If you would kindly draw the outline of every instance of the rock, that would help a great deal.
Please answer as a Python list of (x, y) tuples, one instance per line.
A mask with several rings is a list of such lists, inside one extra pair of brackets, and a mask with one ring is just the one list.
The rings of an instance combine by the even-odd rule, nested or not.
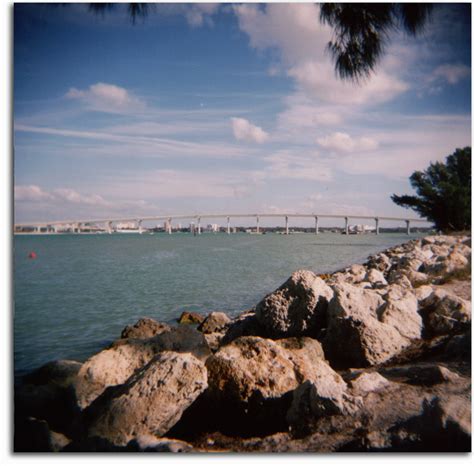
[(217, 332), (213, 333), (205, 333), (204, 336), (205, 339), (207, 344), (211, 351), (216, 352), (221, 345), (223, 339), (225, 335), (225, 333), (220, 333)]
[(193, 328), (187, 327), (177, 327), (145, 340), (135, 339), (118, 340), (109, 348), (93, 356), (84, 363), (78, 374), (75, 386), (76, 395), (80, 408), (84, 409), (108, 387), (122, 384), (138, 370), (144, 366), (157, 354), (161, 351), (173, 351), (183, 353), (189, 352), (201, 359), (205, 359), (211, 352), (202, 334)]
[(310, 361), (313, 361), (317, 359), (325, 360), (324, 353), (321, 343), (317, 340), (307, 337), (293, 337), (283, 339), (275, 340), (275, 343), (294, 354), (295, 354), (302, 358), (309, 358)]
[(362, 400), (347, 394), (347, 386), (343, 379), (321, 360), (319, 371), (312, 380), (308, 380), (302, 384), (295, 390), (292, 403), (288, 411), (287, 415), (288, 423), (296, 429), (306, 422), (308, 417), (321, 417), (342, 414), (352, 415), (360, 408)]
[(223, 332), (231, 321), (231, 319), (225, 313), (221, 312), (211, 312), (198, 327), (198, 328), (202, 333), (209, 334), (217, 332)]
[(437, 260), (432, 264), (426, 267), (425, 270), (428, 273), (434, 275), (445, 275), (454, 271), (465, 268), (469, 263), (468, 259), (461, 254), (456, 252), (452, 252), (447, 256), (438, 256)]
[(166, 331), (170, 331), (171, 327), (168, 325), (157, 321), (148, 317), (144, 317), (140, 319), (134, 324), (126, 326), (123, 330), (121, 334), (122, 339), (130, 338), (139, 339), (146, 339), (162, 333)]
[(30, 417), (15, 424), (14, 441), (14, 452), (56, 452), (60, 451), (70, 443), (70, 439), (62, 434), (50, 430), (47, 422)]
[(325, 319), (325, 313), (329, 302), (333, 294), (331, 289), (325, 282), (310, 271), (301, 270), (296, 272), (277, 290), (264, 298), (256, 307), (256, 317), (259, 322), (266, 330), (271, 337), (278, 338), (290, 336), (301, 336), (312, 332), (321, 327)]
[(410, 340), (404, 337), (392, 326), (377, 320), (377, 312), (384, 303), (383, 299), (374, 291), (362, 289), (347, 284), (334, 286), (334, 297), (329, 304), (328, 311), (328, 324), (327, 333), (323, 341), (324, 351), (332, 366), (345, 367), (364, 367), (380, 363), (388, 360), (410, 344)]
[(418, 311), (418, 301), (413, 293), (397, 285), (391, 285), (385, 297), (385, 302), (377, 312), (380, 321), (393, 327), (404, 337), (410, 339), (417, 339), (421, 338), (423, 324), (422, 319)]
[(231, 321), (224, 336), (221, 341), (222, 346), (223, 345), (227, 344), (242, 336), (253, 336), (268, 337), (267, 332), (263, 326), (259, 322), (256, 317), (255, 312), (251, 310), (243, 313)]
[(303, 381), (315, 376), (321, 368), (324, 361), (317, 358), (313, 360), (315, 349), (306, 356), (304, 351), (286, 349), (285, 345), (290, 346), (288, 341), (280, 344), (271, 340), (255, 337), (242, 337), (223, 347), (206, 361), (209, 377), (209, 389), (218, 398), (240, 403), (247, 403), (251, 398), (266, 399), (278, 398), (298, 387)]
[(176, 453), (189, 452), (193, 450), (192, 445), (181, 440), (171, 439), (164, 437), (158, 437), (151, 435), (144, 434), (139, 436), (132, 440), (127, 445), (127, 450), (137, 452), (161, 452)]
[(452, 333), (458, 333), (465, 330), (470, 326), (471, 318), (471, 302), (463, 299), (442, 289), (436, 289), (433, 293), (423, 300), (420, 304), (429, 336), (430, 335), (440, 335)]
[(111, 387), (99, 398), (84, 411), (84, 421), (87, 427), (87, 437), (97, 436), (105, 439), (116, 445), (123, 446), (140, 434), (160, 436), (167, 432), (179, 419), (184, 411), (207, 388), (207, 372), (203, 363), (190, 354), (183, 354), (172, 352), (163, 352), (152, 359), (149, 363), (130, 378), (125, 384), (115, 387)]
[(380, 369), (380, 372), (386, 376), (396, 378), (408, 384), (426, 386), (431, 386), (447, 382), (458, 382), (461, 377), (447, 368), (435, 363), (416, 363), (412, 365), (408, 365), (389, 367)]
[(55, 361), (49, 362), (38, 369), (27, 375), (23, 378), (23, 382), (28, 384), (39, 385), (52, 384), (61, 387), (66, 387), (72, 384), (76, 376), (80, 369), (82, 364), (78, 362), (69, 360), (57, 360)]
[(352, 277), (352, 282), (354, 283), (358, 283), (364, 280), (365, 276), (366, 276), (367, 272), (366, 268), (362, 265), (358, 264), (354, 264), (346, 270), (349, 272)]
[(423, 301), (432, 294), (433, 290), (433, 287), (428, 285), (423, 285), (419, 287), (418, 287), (413, 290), (413, 292), (418, 301), (419, 302)]
[(391, 267), (391, 261), (388, 256), (384, 253), (379, 253), (374, 256), (370, 256), (368, 261), (366, 265), (369, 269), (376, 269), (382, 272), (388, 271)]
[(199, 324), (203, 322), (205, 317), (198, 313), (184, 311), (178, 319), (178, 323), (181, 324)]
[(384, 389), (391, 382), (377, 372), (364, 372), (356, 377), (355, 379), (351, 380), (350, 385), (353, 394), (363, 396), (368, 393), (378, 391)]
[(387, 285), (387, 282), (382, 272), (374, 268), (370, 268), (372, 269), (369, 269), (364, 279), (364, 280), (368, 281), (374, 286), (378, 286), (378, 287)]

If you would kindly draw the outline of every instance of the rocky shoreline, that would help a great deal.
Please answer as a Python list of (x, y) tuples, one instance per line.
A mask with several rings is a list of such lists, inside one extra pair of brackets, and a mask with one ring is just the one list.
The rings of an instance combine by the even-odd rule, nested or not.
[(412, 241), (371, 256), (364, 265), (355, 264), (331, 275), (318, 275), (306, 270), (297, 271), (281, 286), (254, 307), (232, 320), (222, 312), (211, 312), (198, 326), (182, 325), (174, 328), (146, 317), (124, 329), (119, 339), (83, 363), (63, 360), (49, 363), (27, 376), (15, 387), (14, 424), (14, 451), (130, 452), (242, 452), (431, 451), (471, 451), (471, 238), (466, 236), (432, 236)]

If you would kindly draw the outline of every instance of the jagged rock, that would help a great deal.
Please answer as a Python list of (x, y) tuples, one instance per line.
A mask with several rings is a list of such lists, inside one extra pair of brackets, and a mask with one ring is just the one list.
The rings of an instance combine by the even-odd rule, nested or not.
[(374, 256), (370, 256), (368, 261), (366, 265), (367, 265), (367, 267), (372, 269), (376, 269), (382, 272), (384, 272), (390, 269), (392, 264), (391, 261), (388, 256), (384, 253), (379, 253)]
[(418, 301), (413, 293), (397, 285), (391, 285), (387, 293), (384, 298), (385, 302), (377, 311), (378, 317), (380, 321), (393, 327), (404, 337), (410, 339), (416, 339), (421, 338), (423, 324), (422, 319), (418, 311)]
[(428, 363), (423, 364), (418, 364), (398, 366), (384, 368), (380, 369), (381, 373), (389, 377), (394, 377), (406, 383), (416, 385), (431, 386), (446, 382), (458, 382), (460, 378), (459, 375), (438, 364)]
[(151, 435), (144, 434), (139, 436), (132, 440), (127, 445), (127, 450), (137, 452), (161, 452), (176, 453), (189, 452), (193, 450), (192, 445), (181, 440), (171, 439), (164, 437), (158, 437)]
[(301, 270), (296, 272), (277, 290), (264, 298), (256, 307), (256, 318), (266, 330), (270, 336), (277, 338), (289, 336), (299, 336), (310, 333), (321, 326), (321, 322), (324, 322), (327, 306), (333, 294), (331, 289), (325, 282), (312, 272)]
[(205, 317), (198, 313), (194, 312), (183, 311), (177, 322), (180, 324), (199, 324), (203, 322)]
[(217, 351), (220, 346), (225, 335), (225, 333), (222, 333), (217, 332), (213, 333), (204, 333), (204, 336), (205, 340), (211, 351)]
[(60, 451), (70, 443), (70, 439), (58, 432), (51, 431), (46, 421), (29, 417), (19, 422), (15, 423), (14, 440), (14, 452), (56, 452)]
[(353, 415), (361, 406), (363, 400), (359, 397), (353, 397), (347, 393), (347, 386), (343, 379), (328, 366), (321, 361), (318, 372), (312, 380), (308, 380), (302, 384), (295, 390), (292, 403), (288, 411), (287, 418), (289, 424), (295, 427), (299, 427), (307, 421), (308, 416), (315, 417), (321, 417), (342, 414)]
[(28, 384), (39, 385), (52, 384), (61, 387), (68, 387), (74, 380), (82, 365), (82, 363), (69, 360), (55, 360), (47, 363), (23, 378), (23, 382)]
[(123, 446), (137, 436), (143, 434), (160, 436), (167, 432), (179, 419), (184, 411), (207, 387), (207, 372), (203, 363), (190, 354), (184, 354), (172, 352), (163, 352), (154, 358), (121, 386), (111, 387), (84, 411), (84, 421), (87, 427), (87, 437), (97, 436), (105, 439), (119, 446)]
[(158, 334), (171, 330), (171, 327), (168, 325), (157, 321), (148, 317), (145, 317), (138, 320), (135, 324), (126, 326), (121, 333), (121, 338), (124, 339), (128, 338), (141, 339), (145, 339), (150, 338)]
[(315, 376), (322, 366), (323, 360), (313, 359), (314, 353), (309, 352), (307, 357), (305, 352), (299, 350), (293, 351), (284, 347), (285, 343), (289, 347), (289, 342), (279, 344), (271, 340), (255, 337), (242, 337), (223, 347), (206, 361), (209, 377), (209, 389), (219, 398), (239, 402), (247, 402), (253, 397), (264, 399), (278, 398), (298, 387), (303, 381)]
[(471, 320), (471, 302), (463, 299), (442, 289), (436, 289), (433, 293), (423, 300), (420, 304), (425, 320), (425, 324), (430, 335), (441, 335), (463, 331), (469, 327)]
[(453, 252), (446, 256), (438, 256), (436, 262), (430, 265), (425, 268), (427, 273), (434, 275), (444, 275), (453, 272), (453, 271), (465, 268), (469, 263), (468, 259), (461, 254), (457, 252)]
[(231, 321), (231, 319), (225, 313), (221, 312), (211, 312), (198, 327), (198, 328), (202, 333), (209, 334), (217, 332), (223, 332)]
[(358, 264), (354, 264), (346, 270), (349, 272), (352, 277), (352, 282), (354, 283), (358, 283), (364, 280), (366, 276), (367, 272), (366, 268), (362, 265)]
[(377, 372), (364, 372), (359, 375), (354, 379), (350, 381), (350, 385), (353, 394), (357, 395), (362, 396), (368, 393), (378, 391), (384, 389), (391, 382)]
[(302, 358), (309, 358), (310, 361), (315, 361), (313, 360), (320, 359), (325, 360), (324, 352), (321, 343), (317, 340), (307, 337), (292, 337), (283, 339), (275, 340), (275, 343), (294, 354), (295, 354)]
[(200, 359), (205, 359), (211, 353), (202, 333), (191, 327), (177, 327), (146, 340), (134, 339), (119, 340), (110, 347), (93, 356), (83, 364), (77, 376), (75, 388), (78, 404), (82, 410), (101, 394), (107, 387), (122, 384), (138, 370), (149, 362), (159, 351), (173, 351), (183, 353), (190, 352)]
[(253, 336), (268, 337), (267, 332), (263, 326), (259, 322), (256, 317), (255, 312), (252, 310), (243, 313), (231, 321), (224, 336), (221, 341), (222, 346), (223, 345), (227, 344), (242, 336)]
[(387, 285), (387, 282), (382, 272), (374, 268), (371, 268), (367, 273), (364, 279), (365, 280), (369, 282), (374, 286), (383, 286)]
[(428, 285), (422, 285), (422, 286), (415, 288), (413, 291), (419, 303), (423, 301), (431, 295), (433, 291), (433, 287)]
[(326, 356), (332, 365), (351, 367), (363, 367), (384, 362), (400, 352), (404, 348), (409, 345), (410, 340), (404, 337), (392, 326), (377, 320), (377, 312), (385, 302), (375, 291), (361, 289), (351, 285), (334, 285), (334, 297), (329, 304), (328, 311), (328, 324), (327, 333), (323, 341), (323, 345)]

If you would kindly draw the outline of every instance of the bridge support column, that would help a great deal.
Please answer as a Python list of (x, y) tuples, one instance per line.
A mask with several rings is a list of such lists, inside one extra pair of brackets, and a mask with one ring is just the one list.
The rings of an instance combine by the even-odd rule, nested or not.
[(260, 231), (259, 224), (259, 216), (256, 216), (256, 232), (258, 235)]
[(318, 235), (319, 233), (319, 223), (318, 225), (319, 220), (317, 216), (315, 216), (315, 234)]
[(172, 218), (168, 218), (167, 226), (168, 234), (172, 235)]
[(141, 219), (137, 221), (138, 229), (139, 234), (142, 234), (143, 232), (142, 224), (142, 220)]
[(410, 235), (410, 221), (408, 220), (404, 221), (406, 222), (406, 234), (409, 235)]
[(227, 217), (227, 233), (229, 236), (230, 232), (230, 217)]
[(78, 223), (77, 226), (77, 233), (80, 234), (81, 232), (81, 228), (82, 224)]
[(345, 234), (348, 235), (349, 233), (348, 217), (345, 217)]
[(108, 234), (112, 234), (112, 221), (111, 223), (110, 221), (106, 223), (106, 229)]
[(285, 216), (285, 234), (288, 235), (289, 233), (288, 220), (288, 216)]
[(201, 219), (202, 218), (198, 217), (198, 221), (197, 230), (198, 235), (202, 234), (201, 233)]
[(375, 229), (376, 235), (379, 235), (379, 218), (375, 218)]

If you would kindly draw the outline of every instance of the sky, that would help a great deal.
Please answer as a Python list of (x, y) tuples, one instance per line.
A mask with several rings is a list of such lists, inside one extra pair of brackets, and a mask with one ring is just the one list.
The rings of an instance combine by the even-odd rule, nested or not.
[(471, 43), (470, 4), (437, 4), (423, 33), (415, 38), (399, 32), (392, 33), (384, 55), (371, 78), (359, 84), (339, 80), (326, 47), (333, 32), (319, 21), (319, 7), (315, 4), (159, 4), (144, 18), (132, 23), (121, 5), (101, 15), (91, 13), (85, 5), (52, 6), (37, 4), (15, 4), (14, 12), (14, 222), (130, 216), (212, 213), (305, 213), (415, 217), (415, 213), (394, 205), (389, 195), (413, 193), (408, 178), (413, 171), (426, 169), (430, 162), (442, 161), (458, 147), (471, 146)]

